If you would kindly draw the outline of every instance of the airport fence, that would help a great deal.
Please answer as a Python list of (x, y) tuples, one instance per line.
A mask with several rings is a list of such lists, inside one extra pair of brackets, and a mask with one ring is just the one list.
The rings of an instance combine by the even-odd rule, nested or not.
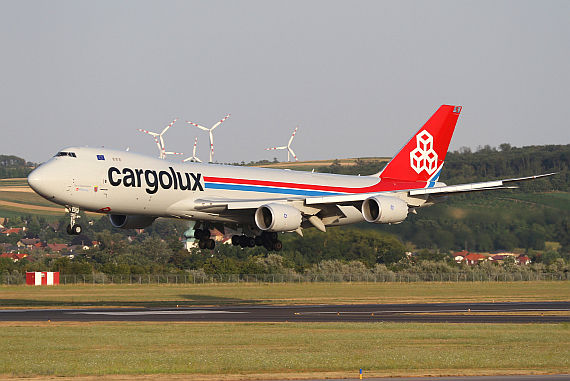
[[(448, 273), (393, 273), (371, 274), (346, 274), (340, 273), (324, 274), (206, 274), (201, 271), (194, 271), (184, 274), (147, 274), (143, 275), (129, 274), (106, 274), (102, 273), (84, 274), (60, 274), (60, 284), (195, 284), (218, 283), (303, 283), (326, 282), (352, 282), (369, 283), (394, 282), (399, 283), (422, 282), (501, 282), (524, 281), (570, 281), (570, 274), (563, 272), (553, 273), (520, 272), (491, 274), (482, 272)], [(25, 274), (0, 274), (0, 284), (7, 285), (16, 285), (25, 284)]]

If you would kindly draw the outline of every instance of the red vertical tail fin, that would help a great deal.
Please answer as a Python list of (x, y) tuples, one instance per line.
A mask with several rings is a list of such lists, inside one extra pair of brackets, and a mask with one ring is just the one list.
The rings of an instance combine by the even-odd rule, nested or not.
[(435, 182), (440, 174), (450, 142), (452, 136), (461, 110), (461, 106), (442, 105), (423, 126), (378, 175), (383, 179), (387, 179), (411, 182)]

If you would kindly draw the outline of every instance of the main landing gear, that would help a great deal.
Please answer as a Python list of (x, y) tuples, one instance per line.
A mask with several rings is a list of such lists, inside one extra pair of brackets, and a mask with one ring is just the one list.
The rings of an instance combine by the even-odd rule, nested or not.
[(211, 236), (209, 229), (196, 229), (194, 232), (194, 237), (199, 240), (198, 245), (200, 249), (204, 249), (213, 250), (215, 246), (215, 241), (209, 237)]
[(276, 251), (280, 251), (283, 246), (281, 241), (277, 239), (278, 237), (276, 232), (263, 232), (258, 236), (252, 237), (245, 235), (232, 235), (232, 244), (235, 246), (241, 246), (242, 248), (259, 246), (263, 246), (269, 251), (273, 250)]
[(70, 223), (67, 227), (66, 230), (69, 235), (78, 235), (82, 233), (82, 227), (81, 225), (76, 223), (77, 219), (81, 218), (80, 217), (79, 212), (79, 208), (77, 207), (68, 207), (67, 210), (69, 212), (70, 216)]

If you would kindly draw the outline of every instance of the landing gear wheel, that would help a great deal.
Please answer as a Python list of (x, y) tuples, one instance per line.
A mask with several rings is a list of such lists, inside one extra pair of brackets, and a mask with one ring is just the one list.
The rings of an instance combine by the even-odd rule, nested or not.
[(206, 248), (210, 250), (213, 250), (215, 247), (215, 241), (212, 239), (208, 239), (204, 242), (206, 242)]
[(202, 230), (202, 235), (201, 239), (206, 239), (206, 240), (210, 238), (211, 237), (211, 233), (209, 229), (206, 229)]
[(82, 229), (81, 225), (77, 224), (73, 226), (72, 225), (71, 230), (73, 235), (77, 235), (81, 234), (82, 230)]
[(238, 235), (233, 235), (231, 239), (231, 242), (233, 246), (239, 246), (240, 244), (240, 236)]
[(194, 237), (199, 240), (201, 240), (203, 236), (203, 230), (199, 229), (195, 229), (194, 232)]
[(280, 251), (282, 249), (283, 245), (281, 241), (279, 240), (278, 240), (273, 243), (273, 249), (276, 251)]
[(71, 224), (67, 225), (66, 230), (67, 234), (72, 235), (77, 235), (81, 234), (82, 230), (82, 229), (81, 225), (77, 224), (73, 225), (73, 227)]
[(204, 249), (206, 248), (206, 241), (202, 240), (201, 239), (198, 243), (198, 247), (203, 250)]
[(80, 210), (78, 207), (68, 206), (67, 205), (66, 210), (70, 216), (70, 223), (67, 227), (66, 230), (68, 234), (73, 235), (77, 235), (81, 233), (82, 231), (82, 227), (78, 224), (76, 224), (76, 220), (80, 218), (81, 217), (79, 214)]
[(252, 237), (246, 237), (246, 242), (248, 247), (252, 247), (251, 248), (256, 246), (256, 243), (254, 238)]

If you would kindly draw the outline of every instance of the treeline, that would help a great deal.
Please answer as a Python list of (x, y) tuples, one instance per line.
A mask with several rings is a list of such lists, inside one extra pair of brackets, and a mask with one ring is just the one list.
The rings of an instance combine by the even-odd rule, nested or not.
[(568, 211), (512, 200), (490, 199), (459, 200), (420, 209), (417, 215), (409, 215), (405, 222), (395, 225), (363, 225), (363, 229), (373, 229), (385, 231), (395, 234), (404, 242), (411, 242), (415, 247), (444, 250), (457, 250), (466, 249), (471, 251), (488, 252), (500, 250), (512, 251), (516, 249), (528, 252), (549, 250), (548, 245), (560, 245), (557, 250), (564, 258), (569, 259), (570, 245), (570, 217)]
[[(522, 186), (524, 190), (532, 190), (536, 191), (555, 190), (568, 191), (570, 182), (570, 144), (564, 145), (553, 145), (513, 147), (505, 143), (496, 148), (489, 146), (480, 147), (475, 151), (465, 147), (447, 154), (445, 164), (440, 179), (448, 184), (454, 184), (483, 181), (500, 178), (510, 178), (528, 176), (553, 172), (557, 171), (558, 175), (542, 180), (525, 183)], [(385, 164), (378, 165), (377, 162), (358, 158), (354, 166), (342, 166), (337, 159), (329, 166), (315, 168), (315, 172), (320, 172), (353, 175), (370, 175), (379, 172)]]
[(24, 159), (14, 156), (0, 155), (0, 178), (19, 178), (26, 177), (31, 171), (35, 165), (34, 163), (27, 163)]
[[(284, 249), (277, 255), (260, 248), (243, 249), (235, 246), (218, 244), (214, 251), (184, 250), (180, 237), (188, 227), (187, 222), (172, 220), (159, 220), (150, 228), (138, 235), (132, 230), (112, 229), (107, 218), (103, 217), (91, 225), (85, 224), (84, 235), (69, 237), (64, 233), (47, 229), (40, 229), (40, 237), (51, 242), (68, 242), (72, 239), (76, 245), (98, 240), (98, 246), (74, 252), (74, 258), (51, 254), (47, 251), (33, 253), (27, 258), (15, 263), (9, 258), (0, 259), (0, 273), (21, 274), (26, 271), (59, 271), (63, 274), (84, 274), (101, 273), (110, 275), (147, 274), (171, 274), (192, 271), (209, 275), (248, 274), (303, 274), (322, 275), (334, 273), (358, 274), (401, 273), (455, 273), (476, 271), (470, 267), (455, 262), (450, 251), (436, 249), (414, 249), (409, 243), (405, 244), (392, 234), (375, 230), (351, 228), (330, 228), (326, 234), (315, 230), (305, 230), (305, 238), (292, 234), (283, 234)], [(568, 272), (569, 259), (557, 249), (537, 251), (530, 250), (526, 253), (534, 261), (531, 267), (518, 266), (511, 262), (499, 265), (485, 263), (485, 271), (512, 272), (528, 271), (543, 272)], [(37, 223), (29, 223), (29, 234), (37, 230)], [(1, 240), (15, 240), (11, 235)], [(415, 255), (409, 256), (408, 251), (414, 251)]]

